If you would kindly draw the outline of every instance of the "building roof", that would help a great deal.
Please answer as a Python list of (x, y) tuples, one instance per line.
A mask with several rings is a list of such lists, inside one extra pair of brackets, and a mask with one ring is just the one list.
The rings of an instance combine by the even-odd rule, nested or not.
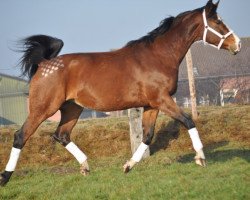
[(28, 83), (28, 81), (22, 78), (18, 77), (5, 74), (1, 73), (0, 74), (0, 81), (2, 76), (3, 77), (4, 77), (12, 79), (19, 81), (25, 82)]
[[(201, 41), (192, 45), (191, 49), (192, 57), (193, 61), (194, 73), (197, 78), (206, 77), (230, 76), (248, 74), (250, 75), (250, 38), (242, 38), (242, 47), (241, 52), (236, 55), (231, 55), (228, 51), (222, 50), (218, 50), (208, 45), (204, 45)], [(187, 71), (186, 62), (185, 57), (180, 66), (179, 75), (179, 80), (187, 79)]]
[(0, 98), (3, 97), (19, 95), (28, 94), (29, 86), (28, 81), (20, 78), (0, 73)]

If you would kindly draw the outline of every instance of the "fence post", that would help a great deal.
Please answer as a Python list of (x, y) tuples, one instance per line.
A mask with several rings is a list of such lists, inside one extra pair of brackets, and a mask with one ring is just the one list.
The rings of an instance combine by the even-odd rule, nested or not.
[[(130, 136), (131, 148), (132, 154), (135, 152), (142, 141), (143, 137), (142, 120), (142, 116), (143, 108), (132, 108), (128, 110), (129, 123), (130, 127)], [(144, 158), (149, 156), (150, 154), (149, 148), (144, 154)]]
[(186, 55), (186, 59), (188, 75), (189, 83), (189, 87), (191, 99), (192, 116), (195, 121), (198, 117), (197, 109), (196, 96), (195, 83), (193, 70), (193, 66), (191, 50), (189, 49)]
[(224, 96), (223, 91), (224, 90), (220, 89), (220, 102), (221, 106), (225, 107), (224, 106), (225, 104), (224, 101)]
[(95, 110), (92, 110), (91, 113), (91, 117), (93, 118), (97, 118), (97, 114)]

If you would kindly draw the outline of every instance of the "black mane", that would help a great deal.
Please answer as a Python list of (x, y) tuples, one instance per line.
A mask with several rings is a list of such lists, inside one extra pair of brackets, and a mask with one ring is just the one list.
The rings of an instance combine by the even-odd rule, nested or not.
[(171, 16), (171, 17), (165, 19), (161, 21), (160, 26), (155, 29), (147, 34), (147, 35), (140, 38), (136, 40), (133, 40), (127, 43), (126, 46), (133, 46), (137, 44), (142, 43), (148, 44), (154, 41), (156, 37), (163, 34), (169, 30), (174, 21), (175, 17)]
[(147, 35), (140, 38), (136, 40), (133, 40), (127, 43), (126, 46), (126, 47), (130, 47), (140, 43), (145, 43), (146, 45), (150, 43), (154, 42), (154, 41), (158, 36), (162, 35), (171, 29), (171, 27), (178, 23), (179, 23), (183, 16), (192, 12), (197, 11), (202, 12), (204, 8), (204, 7), (191, 11), (187, 11), (179, 14), (178, 16), (174, 17), (172, 16), (165, 19), (160, 22), (160, 26), (155, 29), (147, 34)]

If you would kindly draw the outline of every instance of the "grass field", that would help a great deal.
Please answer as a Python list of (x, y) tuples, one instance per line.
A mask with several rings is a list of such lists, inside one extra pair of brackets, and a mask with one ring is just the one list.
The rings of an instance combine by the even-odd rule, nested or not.
[[(157, 133), (151, 148), (153, 155), (140, 163), (128, 175), (122, 174), (122, 165), (130, 156), (128, 130), (128, 123), (126, 118), (116, 119), (104, 119), (79, 122), (72, 135), (73, 140), (88, 154), (91, 171), (90, 176), (84, 177), (80, 175), (77, 162), (58, 144), (54, 143), (50, 136), (57, 124), (43, 124), (34, 137), (29, 141), (24, 149), (16, 171), (8, 185), (0, 189), (0, 199), (221, 199), (250, 199), (250, 112), (250, 106), (229, 106), (224, 108), (217, 107), (199, 108), (200, 118), (196, 123), (205, 147), (205, 152), (207, 159), (207, 168), (202, 168), (195, 165), (193, 161), (194, 153), (186, 130), (177, 123), (166, 117), (159, 117), (156, 128)], [(0, 169), (4, 169), (8, 158), (13, 138), (13, 131), (19, 127), (0, 128)]]

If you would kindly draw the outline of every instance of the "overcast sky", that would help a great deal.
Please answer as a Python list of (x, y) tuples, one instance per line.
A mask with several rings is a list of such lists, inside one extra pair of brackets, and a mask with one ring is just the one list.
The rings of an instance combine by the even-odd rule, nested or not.
[[(20, 72), (18, 67), (15, 67), (21, 54), (10, 50), (15, 48), (15, 41), (34, 34), (45, 34), (60, 38), (64, 41), (64, 46), (61, 53), (87, 52), (106, 51), (124, 46), (129, 41), (141, 37), (158, 26), (161, 20), (171, 15), (175, 16), (182, 12), (200, 7), (205, 5), (208, 0), (39, 0), (0, 0), (0, 73), (19, 76)], [(250, 25), (249, 27), (250, 16), (249, 12), (250, 6), (250, 0), (221, 0), (218, 12), (229, 27), (233, 29), (239, 37), (250, 37)]]

